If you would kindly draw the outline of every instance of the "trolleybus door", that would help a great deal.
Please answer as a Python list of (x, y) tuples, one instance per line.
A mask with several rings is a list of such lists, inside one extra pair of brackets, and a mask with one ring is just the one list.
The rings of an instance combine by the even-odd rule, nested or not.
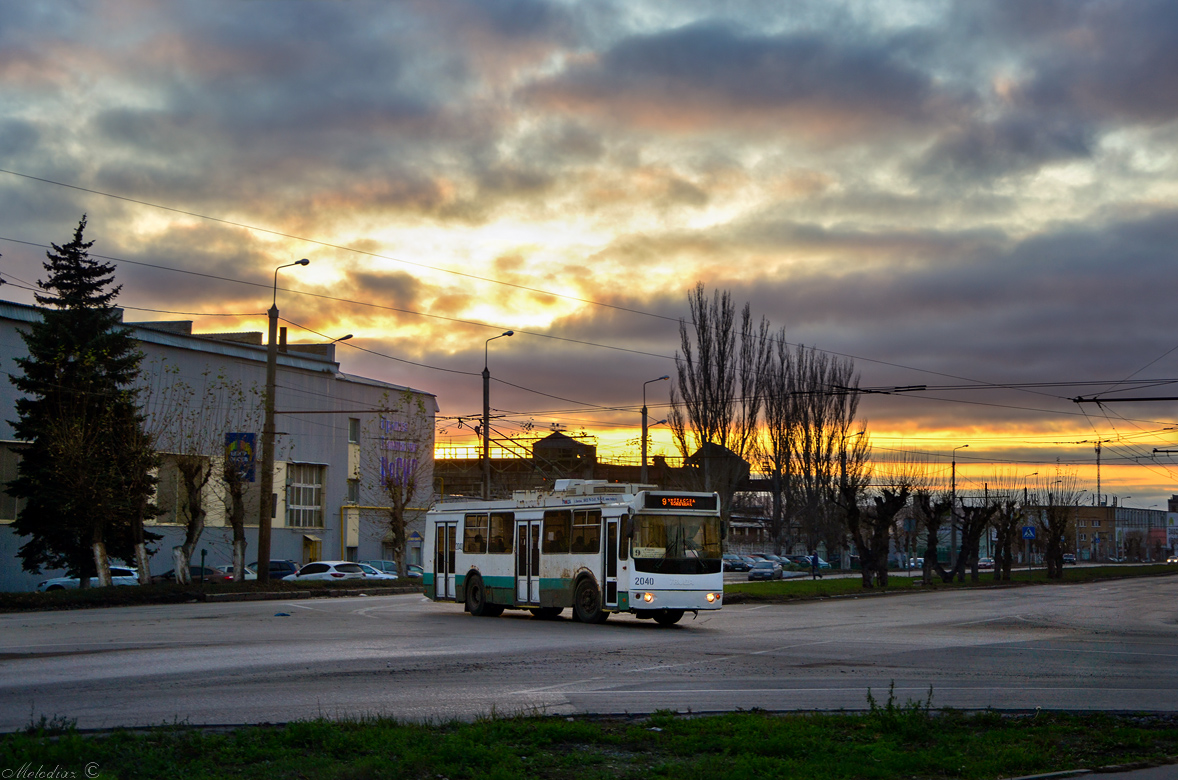
[(540, 557), (541, 521), (521, 521), (517, 523), (516, 568), (516, 597), (518, 603), (540, 604)]
[(456, 593), (455, 572), (456, 523), (437, 523), (436, 530), (434, 571), (435, 587), (435, 599), (455, 598)]
[(604, 606), (617, 606), (617, 600), (618, 584), (617, 580), (618, 570), (618, 532), (619, 524), (617, 519), (607, 519), (604, 550), (605, 560), (603, 569), (604, 573), (605, 591)]

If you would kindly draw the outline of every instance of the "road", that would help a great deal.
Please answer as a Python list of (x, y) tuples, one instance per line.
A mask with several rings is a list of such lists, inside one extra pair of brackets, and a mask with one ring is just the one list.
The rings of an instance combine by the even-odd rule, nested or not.
[(602, 625), (535, 620), (523, 612), (497, 618), (471, 618), (456, 605), (434, 604), (417, 595), (282, 602), (212, 603), (0, 615), (0, 730), (15, 730), (44, 715), (74, 718), (82, 728), (188, 723), (227, 724), (383, 714), (410, 719), (445, 718), (500, 713), (639, 713), (662, 709), (702, 712), (758, 707), (770, 710), (863, 709), (869, 687), (882, 704), (893, 680), (898, 701), (924, 698), (932, 686), (934, 707), (1034, 709), (1178, 710), (1178, 576), (1074, 585), (834, 599), (785, 605), (732, 605), (669, 629), (621, 615)]

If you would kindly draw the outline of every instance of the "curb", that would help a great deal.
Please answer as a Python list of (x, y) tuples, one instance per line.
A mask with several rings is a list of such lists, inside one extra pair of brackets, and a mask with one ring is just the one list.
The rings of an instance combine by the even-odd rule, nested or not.
[(321, 590), (246, 592), (222, 593), (203, 593), (197, 594), (196, 600), (204, 602), (229, 602), (287, 600), (300, 600), (318, 598), (331, 598), (412, 594), (422, 592), (419, 587), (409, 588), (393, 586), (364, 589), (329, 589)]

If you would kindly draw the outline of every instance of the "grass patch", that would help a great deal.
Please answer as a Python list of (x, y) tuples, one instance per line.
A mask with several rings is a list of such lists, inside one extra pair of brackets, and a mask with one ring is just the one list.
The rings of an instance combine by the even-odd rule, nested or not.
[(0, 769), (60, 769), (77, 777), (276, 778), (360, 780), (366, 778), (530, 778), (594, 780), (609, 778), (710, 778), (718, 776), (810, 778), (991, 778), (1125, 763), (1162, 764), (1178, 759), (1178, 723), (1173, 716), (1044, 713), (1026, 717), (930, 710), (927, 701), (897, 705), (890, 694), (884, 705), (872, 700), (869, 713), (773, 715), (756, 711), (704, 717), (687, 717), (665, 712), (646, 718), (583, 719), (556, 717), (487, 718), (471, 723), (414, 724), (379, 718), (339, 722), (319, 720), (221, 730), (174, 727), (83, 735), (57, 719), (30, 726), (25, 732), (0, 736)]
[(827, 578), (816, 580), (799, 578), (786, 580), (732, 583), (725, 583), (725, 599), (726, 603), (761, 602), (777, 602), (826, 597), (863, 595), (868, 593), (941, 590), (968, 588), (1009, 587), (1013, 585), (1035, 585), (1070, 584), (1132, 577), (1174, 575), (1178, 573), (1178, 567), (1171, 564), (1131, 565), (1112, 564), (1104, 566), (1065, 568), (1063, 580), (1048, 580), (1044, 569), (1012, 570), (1012, 581), (995, 581), (991, 571), (981, 572), (977, 583), (973, 582), (967, 574), (964, 582), (944, 583), (936, 576), (930, 585), (923, 585), (920, 577), (889, 573), (887, 588), (864, 589), (860, 577)]

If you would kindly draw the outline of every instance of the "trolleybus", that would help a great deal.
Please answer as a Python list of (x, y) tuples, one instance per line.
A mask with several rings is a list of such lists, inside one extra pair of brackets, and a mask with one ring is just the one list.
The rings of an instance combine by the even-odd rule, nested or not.
[(461, 603), (474, 616), (498, 616), (506, 609), (530, 610), (538, 618), (553, 618), (572, 607), (574, 620), (601, 623), (611, 614), (626, 612), (667, 625), (677, 623), (685, 613), (719, 609), (723, 602), (722, 529), (718, 496), (714, 493), (667, 491), (652, 486), (579, 480), (558, 480), (551, 491), (516, 491), (511, 499), (457, 501), (440, 504), (427, 513), (424, 559), (429, 563), (423, 577), (424, 594), (432, 600)]

